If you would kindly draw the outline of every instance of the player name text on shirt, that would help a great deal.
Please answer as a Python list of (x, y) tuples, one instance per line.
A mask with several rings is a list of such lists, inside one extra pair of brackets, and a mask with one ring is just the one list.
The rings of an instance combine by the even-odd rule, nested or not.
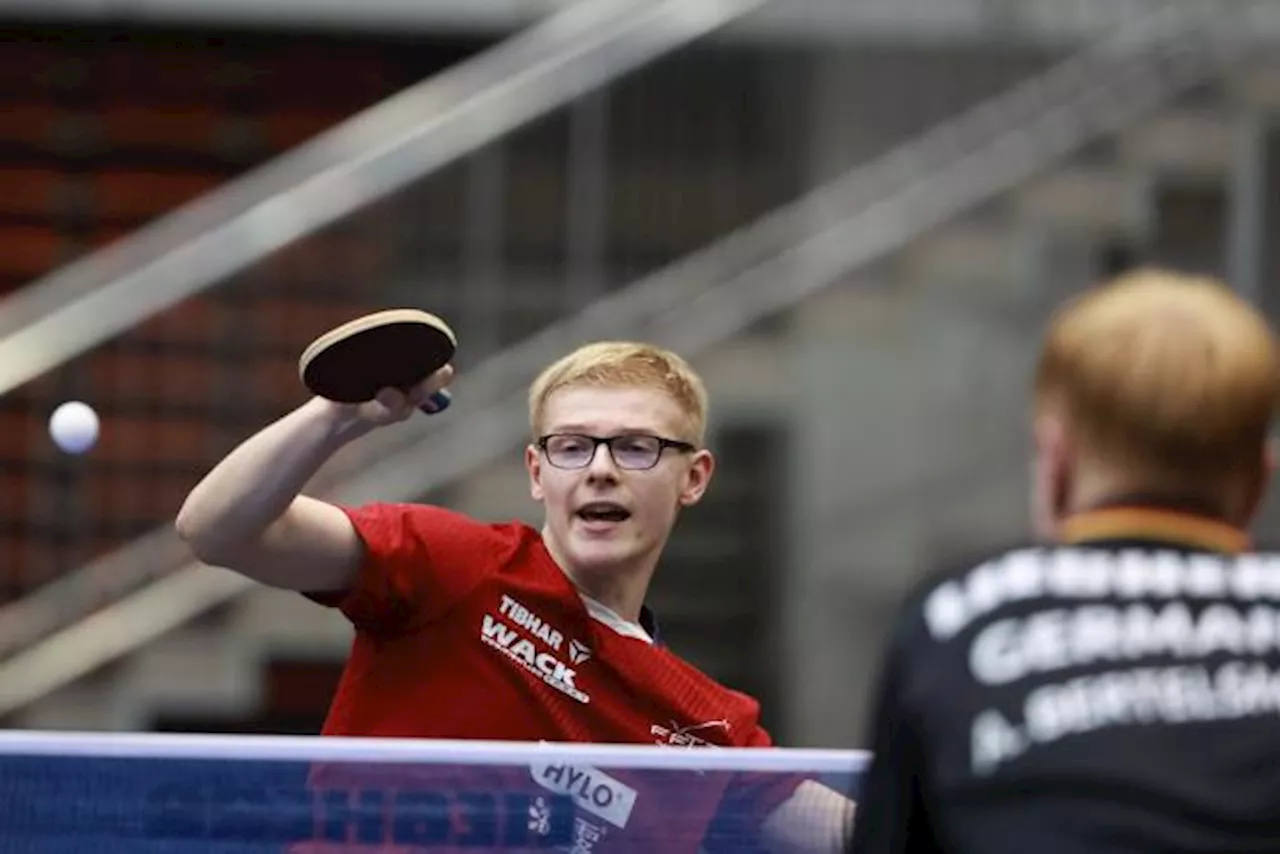
[(923, 605), (927, 629), (936, 640), (946, 641), (979, 619), (1004, 606), (1044, 597), (1064, 599), (1095, 599), (1112, 597), (1124, 600), (1223, 597), (1246, 603), (1269, 601), (1280, 605), (1280, 556), (1265, 554), (1229, 556), (1133, 550), (1116, 552), (1068, 548), (1052, 550), (1021, 549), (980, 565), (960, 579), (944, 582), (932, 591)]
[(1267, 554), (1228, 555), (1134, 550), (1066, 549), (1023, 549), (984, 563), (959, 578), (937, 585), (924, 600), (924, 620), (931, 640), (942, 645), (962, 643), (968, 674), (975, 684), (997, 692), (972, 719), (970, 730), (970, 762), (973, 773), (986, 774), (1032, 749), (1067, 737), (1119, 726), (1177, 725), (1190, 722), (1280, 715), (1280, 670), (1273, 665), (1280, 656), (1280, 558)]

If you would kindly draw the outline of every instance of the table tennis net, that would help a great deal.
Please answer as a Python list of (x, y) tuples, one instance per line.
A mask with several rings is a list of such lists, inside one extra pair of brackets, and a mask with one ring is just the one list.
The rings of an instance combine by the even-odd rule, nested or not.
[(847, 751), (677, 749), (658, 747), (312, 738), (0, 732), (0, 850), (9, 854), (117, 854), (231, 854), (454, 851), (663, 852), (751, 852), (761, 850), (763, 819), (808, 780), (854, 796), (866, 756)]

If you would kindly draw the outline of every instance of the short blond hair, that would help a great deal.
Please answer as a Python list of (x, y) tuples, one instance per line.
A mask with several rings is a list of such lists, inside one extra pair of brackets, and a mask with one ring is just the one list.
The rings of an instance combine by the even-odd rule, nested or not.
[(1261, 315), (1219, 280), (1156, 269), (1142, 269), (1123, 275), (1069, 303), (1053, 318), (1034, 381), (1038, 406), (1057, 406), (1082, 442), (1111, 459), (1173, 477), (1197, 478), (1255, 471), (1260, 466), (1280, 391), (1280, 358), (1272, 329)]
[(535, 437), (540, 430), (547, 400), (558, 390), (573, 386), (657, 389), (669, 395), (679, 406), (684, 416), (684, 435), (680, 437), (699, 445), (703, 444), (708, 410), (707, 395), (703, 381), (685, 360), (670, 350), (645, 343), (625, 341), (603, 341), (584, 345), (544, 369), (531, 386), (529, 393), (530, 424)]

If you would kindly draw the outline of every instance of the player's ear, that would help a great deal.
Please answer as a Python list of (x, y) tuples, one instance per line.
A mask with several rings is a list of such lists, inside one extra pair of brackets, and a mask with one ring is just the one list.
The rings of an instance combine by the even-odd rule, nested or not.
[(712, 453), (706, 449), (700, 449), (692, 455), (689, 468), (685, 476), (680, 495), (679, 501), (682, 506), (690, 506), (700, 501), (708, 487), (715, 468), (715, 459)]
[(542, 501), (544, 497), (544, 492), (541, 482), (542, 467), (540, 454), (535, 446), (531, 444), (526, 446), (525, 453), (525, 465), (530, 477), (530, 486), (532, 498), (537, 501)]

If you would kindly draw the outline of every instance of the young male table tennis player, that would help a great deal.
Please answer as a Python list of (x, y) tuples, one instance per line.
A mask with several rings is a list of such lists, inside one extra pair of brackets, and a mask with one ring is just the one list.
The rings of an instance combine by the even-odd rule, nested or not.
[(1280, 349), (1265, 320), (1221, 283), (1162, 271), (1138, 271), (1086, 294), (1063, 309), (1051, 324), (1035, 383), (1033, 507), (1043, 546), (1010, 550), (928, 580), (905, 607), (888, 651), (872, 731), (873, 764), (860, 796), (856, 854), (1173, 854), (1280, 851), (1280, 555), (1252, 552), (1246, 532), (1270, 476), (1267, 440), (1280, 392)]
[[(323, 731), (335, 735), (608, 742), (738, 747), (769, 746), (754, 699), (722, 687), (658, 643), (645, 595), (680, 508), (699, 502), (712, 478), (714, 457), (702, 446), (707, 404), (703, 382), (679, 356), (644, 344), (608, 342), (585, 346), (545, 369), (530, 390), (530, 417), (535, 439), (524, 453), (533, 495), (546, 509), (541, 532), (521, 523), (487, 524), (439, 507), (397, 503), (341, 508), (298, 493), (336, 449), (377, 427), (403, 420), (453, 376), (448, 365), (406, 395), (388, 389), (372, 402), (341, 406), (316, 397), (243, 443), (196, 485), (177, 517), (177, 529), (199, 558), (341, 609), (357, 629), (354, 646)], [(604, 815), (580, 831), (586, 837), (673, 838), (672, 825), (687, 824), (679, 835), (697, 842), (719, 809), (761, 822), (760, 834), (779, 850), (838, 851), (851, 826), (853, 802), (815, 782), (777, 776), (738, 781), (736, 804), (721, 804), (723, 787), (706, 780), (704, 804), (692, 804), (688, 787), (654, 791), (613, 773), (598, 775), (619, 788), (617, 803), (635, 801), (626, 816)]]

